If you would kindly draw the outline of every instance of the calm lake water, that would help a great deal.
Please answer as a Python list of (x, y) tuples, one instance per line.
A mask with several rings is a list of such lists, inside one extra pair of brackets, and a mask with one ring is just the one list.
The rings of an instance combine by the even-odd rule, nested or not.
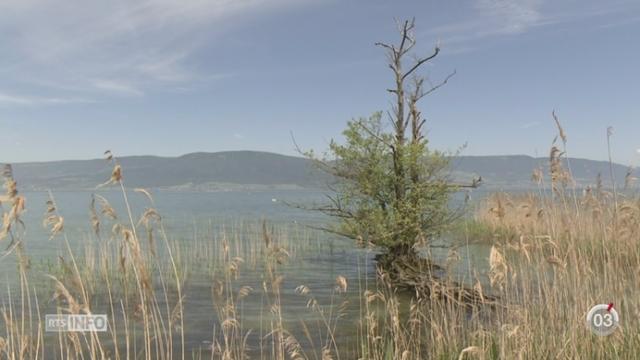
[[(317, 212), (305, 211), (287, 204), (311, 205), (325, 203), (326, 193), (318, 191), (288, 191), (222, 192), (169, 192), (165, 191), (153, 192), (154, 204), (150, 203), (146, 196), (138, 192), (127, 191), (135, 223), (147, 207), (153, 207), (161, 214), (169, 235), (183, 242), (192, 241), (194, 236), (205, 230), (219, 229), (223, 226), (247, 222), (258, 222), (265, 220), (271, 224), (294, 224), (301, 227), (326, 225), (331, 219)], [(59, 238), (50, 240), (48, 231), (42, 224), (47, 207), (46, 203), (49, 198), (48, 192), (22, 192), (27, 199), (26, 206), (27, 210), (22, 218), (25, 224), (25, 245), (30, 256), (37, 258), (50, 256), (60, 249), (66, 250)], [(72, 245), (87, 238), (91, 233), (90, 214), (91, 192), (79, 191), (80, 192), (60, 191), (52, 193), (58, 210), (65, 220), (65, 232)], [(96, 192), (105, 197), (116, 211), (122, 223), (129, 223), (122, 193), (116, 190)], [(333, 245), (353, 250), (353, 244), (348, 240), (327, 234), (324, 240)], [(456, 195), (453, 202), (459, 205), (462, 201), (462, 195)], [(480, 193), (474, 198), (480, 198), (484, 194)], [(99, 212), (99, 204), (95, 205)], [(0, 264), (7, 261), (3, 259)]]
[[(295, 288), (303, 284), (309, 287), (319, 303), (329, 307), (336, 301), (346, 299), (352, 304), (345, 309), (346, 315), (340, 321), (341, 326), (339, 343), (354, 349), (357, 344), (356, 328), (359, 317), (359, 298), (364, 288), (375, 283), (374, 250), (356, 248), (352, 241), (329, 234), (308, 229), (306, 225), (317, 226), (329, 220), (317, 213), (303, 211), (285, 204), (292, 203), (308, 205), (326, 200), (324, 193), (313, 191), (260, 191), (254, 192), (154, 192), (155, 207), (162, 216), (171, 241), (197, 247), (210, 242), (220, 241), (221, 234), (229, 234), (230, 240), (245, 244), (247, 248), (259, 249), (263, 241), (259, 234), (261, 221), (265, 220), (272, 226), (286, 230), (284, 242), (293, 248), (294, 256), (280, 268), (285, 280), (282, 288), (283, 316), (288, 328), (303, 343), (300, 320), (310, 321), (317, 320), (317, 314), (312, 313), (307, 306), (307, 299), (295, 293)], [(212, 304), (211, 285), (214, 276), (206, 264), (199, 264), (200, 271), (194, 270), (185, 287), (185, 323), (188, 349), (193, 350), (207, 347), (211, 340), (214, 327), (220, 324)], [(27, 211), (23, 217), (26, 227), (24, 236), (26, 253), (32, 258), (31, 275), (36, 284), (39, 278), (46, 283), (47, 264), (55, 263), (58, 256), (69, 256), (61, 236), (50, 240), (48, 232), (42, 225), (48, 194), (44, 192), (29, 192), (24, 194), (27, 200)], [(80, 252), (80, 244), (97, 240), (92, 234), (89, 218), (91, 192), (54, 192), (54, 196), (59, 212), (65, 219), (65, 232), (73, 250)], [(252, 295), (241, 303), (243, 329), (255, 329), (248, 338), (254, 354), (258, 352), (257, 345), (264, 333), (265, 301), (260, 295)], [(479, 245), (459, 249), (460, 260), (455, 272), (461, 280), (469, 280), (469, 265), (481, 269), (485, 266), (488, 250)], [(249, 286), (260, 292), (265, 271), (260, 263), (247, 263), (242, 265), (239, 278), (234, 282), (235, 286)], [(122, 193), (118, 191), (103, 191), (98, 193), (108, 199), (123, 223), (128, 223)], [(152, 206), (143, 194), (130, 191), (128, 193), (135, 222), (146, 208)], [(9, 285), (17, 280), (15, 256), (11, 255), (0, 260), (0, 270)], [(349, 283), (348, 293), (337, 299), (334, 289), (337, 275), (345, 276)], [(439, 247), (431, 250), (434, 256), (442, 262), (446, 259), (448, 250)], [(2, 302), (7, 302), (7, 295), (0, 295)], [(55, 304), (51, 303), (47, 305), (52, 311)]]

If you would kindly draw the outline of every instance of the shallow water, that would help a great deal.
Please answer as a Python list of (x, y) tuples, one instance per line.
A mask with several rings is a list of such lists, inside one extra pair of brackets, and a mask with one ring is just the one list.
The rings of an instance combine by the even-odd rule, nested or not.
[[(355, 349), (357, 345), (357, 322), (359, 318), (359, 303), (363, 288), (375, 285), (374, 251), (370, 249), (357, 249), (351, 241), (322, 232), (309, 230), (304, 226), (321, 224), (329, 220), (317, 213), (305, 212), (287, 205), (287, 202), (307, 205), (324, 200), (324, 193), (311, 191), (211, 192), (207, 193), (185, 192), (158, 192), (153, 194), (155, 202), (152, 206), (144, 195), (131, 191), (128, 195), (135, 223), (146, 207), (155, 207), (163, 217), (169, 238), (187, 249), (199, 248), (215, 252), (226, 237), (230, 244), (232, 256), (244, 256), (258, 255), (261, 247), (260, 224), (262, 220), (282, 231), (284, 239), (275, 234), (274, 241), (285, 243), (292, 256), (278, 271), (285, 277), (282, 287), (282, 305), (285, 328), (295, 335), (302, 345), (309, 348), (322, 346), (309, 344), (302, 334), (302, 320), (316, 330), (314, 336), (320, 345), (326, 337), (318, 323), (319, 315), (308, 307), (308, 298), (295, 293), (296, 286), (305, 285), (311, 289), (311, 294), (327, 312), (343, 301), (348, 301), (337, 335), (341, 348)], [(221, 320), (217, 318), (212, 298), (211, 285), (218, 275), (208, 265), (198, 263), (199, 252), (195, 251), (191, 260), (198, 264), (190, 272), (185, 289), (185, 324), (186, 346), (188, 351), (209, 348), (215, 330), (219, 333)], [(32, 259), (32, 285), (46, 284), (48, 280), (45, 275), (58, 256), (67, 256), (67, 250), (62, 235), (50, 240), (47, 230), (41, 225), (49, 194), (42, 192), (25, 193), (28, 210), (23, 219), (26, 226), (24, 234), (26, 252)], [(264, 296), (260, 294), (265, 275), (263, 263), (255, 256), (255, 261), (245, 261), (232, 285), (235, 292), (242, 286), (251, 286), (255, 291), (238, 305), (243, 330), (255, 329), (247, 336), (252, 355), (261, 355), (260, 344), (270, 326), (265, 322), (269, 315)], [(78, 257), (82, 252), (82, 243), (106, 241), (107, 235), (98, 240), (92, 233), (89, 217), (90, 192), (58, 192), (53, 194), (59, 212), (65, 219), (65, 233), (71, 247)], [(469, 246), (458, 250), (460, 259), (452, 269), (452, 274), (460, 281), (473, 282), (469, 266), (476, 269), (485, 267), (488, 249), (481, 246)], [(108, 199), (123, 223), (129, 223), (122, 193), (118, 191), (102, 191), (101, 195)], [(14, 284), (17, 279), (15, 256), (8, 256), (0, 260), (0, 270), (5, 275), (7, 284)], [(338, 294), (335, 290), (335, 280), (338, 275), (344, 276), (349, 284), (347, 294)], [(445, 263), (449, 251), (445, 248), (437, 247), (429, 250), (441, 263)], [(48, 312), (55, 312), (55, 302), (45, 302), (43, 306)], [(95, 309), (99, 309), (106, 304), (96, 300)], [(110, 230), (105, 222), (102, 232), (108, 234)], [(8, 296), (0, 295), (2, 302), (8, 302)]]

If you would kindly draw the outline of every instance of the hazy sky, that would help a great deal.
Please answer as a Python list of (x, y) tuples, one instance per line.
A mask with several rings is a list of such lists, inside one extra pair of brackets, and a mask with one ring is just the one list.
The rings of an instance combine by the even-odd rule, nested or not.
[(454, 70), (458, 73), (447, 86), (422, 101), (432, 146), (453, 150), (468, 142), (465, 154), (526, 154), (546, 156), (556, 130), (550, 114), (555, 108), (568, 134), (570, 156), (606, 159), (606, 127), (614, 126), (613, 151), (616, 162), (640, 164), (640, 2), (616, 0), (472, 0), (468, 1), (292, 0), (115, 0), (98, 2), (75, 0), (2, 0), (0, 10), (0, 162), (90, 158), (97, 158), (108, 148), (118, 155), (150, 154), (178, 155), (190, 152), (247, 149), (294, 154), (290, 131), (302, 147), (323, 150), (331, 138), (338, 138), (347, 120), (389, 108), (391, 100), (385, 90), (393, 82), (382, 51), (373, 42), (397, 40), (395, 18), (416, 17), (418, 43), (417, 54), (429, 54), (439, 40), (443, 52), (423, 73), (436, 82)]

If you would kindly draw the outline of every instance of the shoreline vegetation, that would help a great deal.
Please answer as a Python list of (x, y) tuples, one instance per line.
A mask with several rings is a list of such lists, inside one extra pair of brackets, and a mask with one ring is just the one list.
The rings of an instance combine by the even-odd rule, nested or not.
[[(161, 216), (153, 207), (153, 196), (143, 189), (134, 190), (148, 199), (150, 207), (141, 215), (116, 213), (107, 199), (95, 194), (89, 218), (95, 238), (81, 247), (69, 247), (63, 219), (52, 195), (44, 221), (54, 241), (65, 242), (66, 251), (48, 268), (46, 284), (36, 278), (42, 272), (28, 260), (20, 217), (26, 206), (8, 167), (4, 170), (3, 223), (3, 244), (10, 244), (4, 256), (16, 258), (16, 287), (10, 287), (1, 309), (0, 354), (9, 359), (56, 358), (123, 359), (127, 358), (308, 359), (537, 358), (615, 357), (632, 359), (640, 349), (640, 338), (634, 335), (640, 312), (637, 302), (620, 300), (637, 298), (640, 294), (634, 280), (640, 268), (640, 253), (637, 243), (640, 220), (640, 199), (619, 192), (616, 204), (613, 193), (597, 186), (574, 198), (566, 176), (552, 175), (555, 184), (545, 184), (538, 176), (539, 191), (525, 194), (495, 193), (476, 205), (471, 217), (457, 223), (451, 234), (456, 240), (441, 265), (446, 269), (462, 260), (460, 255), (466, 243), (483, 243), (490, 247), (487, 269), (467, 268), (470, 277), (463, 279), (480, 293), (499, 298), (498, 306), (465, 307), (434, 297), (410, 296), (397, 290), (383, 273), (371, 278), (365, 265), (354, 280), (339, 274), (321, 302), (315, 295), (319, 290), (305, 284), (286, 284), (286, 264), (305, 252), (296, 240), (312, 237), (310, 230), (273, 227), (267, 223), (252, 225), (250, 242), (238, 243), (232, 228), (214, 243), (201, 240), (188, 244), (178, 244), (165, 232)], [(211, 324), (209, 338), (194, 345), (186, 318), (194, 268), (209, 276)], [(111, 326), (108, 333), (45, 333), (44, 313), (51, 311), (74, 314), (107, 312)], [(584, 326), (584, 314), (594, 303), (613, 301), (623, 319), (620, 330), (606, 339), (595, 338)], [(244, 303), (251, 297), (260, 297), (260, 322), (244, 320)], [(283, 299), (293, 296), (302, 298), (307, 315), (301, 316), (299, 306), (290, 314)], [(122, 196), (127, 196), (120, 167), (116, 165), (109, 183), (119, 188)], [(356, 329), (353, 341), (347, 344), (339, 340), (351, 326)], [(243, 272), (262, 272), (259, 282), (242, 277)], [(457, 287), (459, 279), (451, 277), (443, 286)]]

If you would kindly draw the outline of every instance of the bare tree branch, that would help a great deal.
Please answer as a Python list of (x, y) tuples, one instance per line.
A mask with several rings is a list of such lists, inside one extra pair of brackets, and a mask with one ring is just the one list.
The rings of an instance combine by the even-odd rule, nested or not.
[(395, 48), (392, 46), (382, 42), (378, 42), (374, 43), (375, 46), (379, 46), (385, 48), (390, 51), (394, 53), (395, 53)]
[(362, 121), (357, 121), (356, 124), (358, 125), (366, 132), (371, 136), (380, 142), (387, 146), (393, 150), (395, 146), (384, 139), (378, 134), (374, 132), (370, 129), (364, 124), (363, 125)]
[(409, 22), (408, 20), (404, 22), (404, 25), (402, 31), (401, 29), (402, 39), (399, 48), (396, 54), (396, 59), (398, 59), (405, 53), (404, 50), (404, 46), (406, 42), (410, 35), (409, 36), (410, 27)]
[(342, 236), (346, 238), (352, 239), (356, 239), (357, 237), (352, 234), (339, 231), (334, 228), (327, 227), (321, 226), (307, 225), (311, 229), (323, 231), (337, 235)]
[(436, 85), (431, 87), (428, 91), (424, 92), (420, 98), (421, 98), (430, 94), (434, 92), (440, 88), (441, 87), (447, 84), (450, 79), (457, 74), (457, 71), (455, 70), (447, 76), (443, 81)]
[(440, 51), (440, 47), (436, 47), (433, 54), (425, 58), (418, 60), (413, 67), (402, 76), (402, 80), (403, 80), (416, 70), (422, 65), (426, 62), (433, 59), (434, 58), (438, 55)]

